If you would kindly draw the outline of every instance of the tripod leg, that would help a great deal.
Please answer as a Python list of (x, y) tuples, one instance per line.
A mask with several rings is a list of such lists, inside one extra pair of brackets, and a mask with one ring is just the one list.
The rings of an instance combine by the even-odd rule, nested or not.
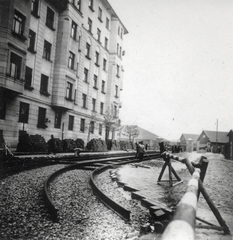
[(165, 162), (160, 173), (159, 177), (158, 178), (158, 182), (162, 180), (161, 179), (165, 170), (166, 166), (167, 166), (167, 162)]
[(169, 186), (172, 187), (172, 170), (171, 161), (169, 157), (168, 162), (169, 176)]
[(173, 167), (171, 167), (172, 172), (178, 181), (181, 181), (180, 177), (179, 177)]

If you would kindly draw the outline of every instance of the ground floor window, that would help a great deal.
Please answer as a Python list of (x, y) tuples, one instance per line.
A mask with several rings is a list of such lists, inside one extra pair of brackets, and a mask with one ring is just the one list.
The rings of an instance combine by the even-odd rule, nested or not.
[(69, 115), (69, 117), (68, 130), (69, 130), (73, 131), (74, 117), (74, 116)]
[(47, 128), (46, 121), (46, 109), (44, 108), (39, 107), (38, 114), (38, 122), (37, 127), (40, 128)]
[(80, 127), (80, 131), (83, 132), (84, 132), (85, 128), (85, 119), (81, 119)]
[(102, 124), (99, 124), (99, 135), (102, 135)]
[(30, 105), (26, 103), (22, 102), (20, 102), (19, 117), (19, 122), (26, 123), (28, 123), (29, 111), (29, 107)]
[(62, 116), (61, 112), (55, 112), (55, 115), (54, 128), (56, 128), (60, 129), (61, 125), (61, 120)]
[(94, 131), (94, 122), (92, 120), (90, 123), (90, 133), (92, 133), (93, 135)]
[(6, 101), (3, 96), (2, 98), (1, 96), (0, 107), (0, 119), (5, 119), (6, 111)]

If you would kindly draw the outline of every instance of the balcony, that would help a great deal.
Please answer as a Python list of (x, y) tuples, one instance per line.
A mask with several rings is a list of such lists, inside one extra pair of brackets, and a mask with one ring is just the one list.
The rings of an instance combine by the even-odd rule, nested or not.
[(53, 108), (59, 110), (63, 112), (65, 112), (69, 110), (72, 110), (74, 107), (74, 99), (69, 98), (62, 96), (64, 97), (60, 96), (53, 96), (52, 105)]
[(17, 79), (7, 74), (8, 75), (6, 75), (2, 77), (2, 81), (0, 83), (0, 87), (3, 88), (4, 88), (10, 91), (15, 93), (16, 94), (23, 94), (24, 90), (24, 80), (22, 79)]

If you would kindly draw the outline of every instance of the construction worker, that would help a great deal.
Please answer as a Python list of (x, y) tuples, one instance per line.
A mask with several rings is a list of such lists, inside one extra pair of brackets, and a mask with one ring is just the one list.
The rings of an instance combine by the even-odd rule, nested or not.
[(139, 160), (143, 160), (144, 152), (145, 154), (145, 147), (143, 143), (143, 141), (142, 141), (140, 142), (139, 142), (138, 146), (139, 156)]

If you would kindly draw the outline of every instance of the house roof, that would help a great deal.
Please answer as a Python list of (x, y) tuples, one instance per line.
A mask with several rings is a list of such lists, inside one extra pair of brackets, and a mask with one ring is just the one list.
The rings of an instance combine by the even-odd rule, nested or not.
[[(154, 140), (158, 138), (159, 136), (151, 132), (140, 127), (137, 127), (139, 131), (139, 135), (133, 139), (137, 140), (135, 139), (146, 140)], [(124, 132), (124, 128), (127, 126), (125, 125), (123, 126), (122, 127), (122, 132)], [(128, 138), (127, 136), (122, 134), (123, 136), (123, 138)]]
[(182, 135), (185, 139), (186, 140), (187, 140), (191, 138), (192, 140), (197, 141), (197, 140), (199, 136), (198, 134), (185, 134), (185, 133), (181, 135), (180, 139), (181, 141)]
[(227, 136), (229, 136), (233, 131), (233, 129), (232, 129), (228, 132)]
[(207, 130), (203, 130), (203, 131), (199, 137), (198, 139), (198, 141), (200, 137), (204, 132), (208, 138), (209, 138), (210, 142), (216, 142), (216, 138), (217, 140), (217, 142), (224, 143), (228, 142), (229, 140), (227, 136), (228, 134), (228, 132), (211, 131)]

